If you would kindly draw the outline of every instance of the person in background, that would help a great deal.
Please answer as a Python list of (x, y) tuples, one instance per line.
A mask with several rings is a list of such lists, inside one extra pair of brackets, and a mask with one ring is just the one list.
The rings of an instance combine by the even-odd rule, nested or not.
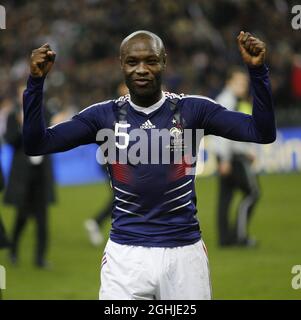
[[(218, 242), (220, 246), (229, 246), (233, 245), (252, 246), (256, 245), (256, 240), (249, 237), (248, 230), (250, 219), (260, 195), (258, 180), (251, 163), (255, 160), (252, 149), (248, 143), (232, 141), (219, 137), (214, 137), (213, 148), (217, 158), (217, 170), (219, 182), (219, 188), (217, 214), (218, 236)], [(241, 67), (234, 67), (229, 71), (225, 86), (222, 91), (216, 98), (217, 102), (230, 110), (250, 114), (252, 113), (252, 106), (248, 100), (249, 84), (249, 77)], [(236, 191), (242, 192), (243, 196), (240, 202), (235, 223), (231, 226), (230, 212), (231, 204)]]
[[(9, 243), (10, 244), (5, 230), (4, 225), (1, 218), (1, 211), (0, 213), (0, 249), (6, 248), (9, 247)], [(1, 160), (0, 163), (0, 191), (1, 193), (4, 187), (4, 179), (2, 171)], [(0, 161), (1, 159), (1, 144), (0, 146)]]
[[(104, 240), (104, 236), (100, 231), (100, 227), (107, 218), (111, 216), (112, 204), (114, 199), (111, 193), (111, 198), (107, 204), (104, 209), (99, 210), (95, 216), (95, 217), (85, 220), (84, 226), (87, 231), (88, 235), (90, 241), (93, 246), (98, 246), (102, 244)], [(73, 104), (67, 92), (65, 95), (67, 97), (64, 102), (66, 104), (61, 106), (59, 112), (57, 112), (52, 116), (50, 124), (51, 126), (55, 126), (73, 117), (77, 112), (76, 108)], [(106, 177), (107, 175), (107, 171), (106, 166), (101, 165), (100, 169)]]
[[(1, 211), (0, 214), (0, 250), (3, 249), (8, 248), (10, 244), (8, 239), (6, 233), (4, 226), (2, 222), (1, 215)], [(1, 143), (0, 145), (0, 193), (3, 189), (4, 185), (4, 179), (2, 171), (1, 162)], [(0, 300), (2, 300), (2, 287), (0, 282)], [(0, 280), (1, 282), (1, 278)]]
[[(114, 197), (112, 191), (110, 197), (105, 206), (100, 209), (94, 217), (88, 219), (84, 222), (84, 226), (88, 234), (88, 237), (92, 245), (96, 246), (100, 246), (104, 241), (105, 237), (101, 231), (100, 230), (101, 227), (104, 222), (107, 218), (111, 217), (113, 206)], [(106, 181), (110, 181), (107, 179), (109, 179), (108, 175), (107, 168), (105, 165), (99, 166), (106, 177)]]
[[(11, 109), (11, 103), (10, 99), (3, 99), (0, 104), (0, 192), (2, 192), (4, 188), (5, 184), (5, 182), (2, 169), (1, 160), (2, 160), (1, 147), (3, 139), (3, 135), (5, 130), (7, 116)], [(0, 249), (8, 248), (10, 244), (5, 230), (4, 225), (1, 218), (1, 211), (0, 213)]]
[[(4, 137), (7, 143), (11, 145), (13, 149), (13, 158), (7, 186), (4, 197), (5, 203), (13, 205), (16, 209), (16, 216), (12, 236), (12, 241), (10, 251), (10, 259), (13, 264), (17, 264), (19, 256), (18, 249), (22, 232), (27, 223), (29, 217), (34, 217), (37, 225), (37, 240), (34, 264), (41, 269), (49, 266), (45, 258), (48, 245), (48, 207), (51, 202), (54, 202), (54, 185), (51, 161), (50, 157), (46, 156), (41, 156), (33, 157), (25, 155), (23, 147), (22, 134), (23, 118), (22, 107), (22, 94), (25, 88), (21, 85), (18, 89), (18, 99), (15, 110), (11, 112), (8, 118), (6, 132)], [(51, 116), (47, 116), (49, 122)]]
[[(100, 209), (95, 216), (89, 219), (84, 222), (84, 226), (87, 231), (89, 239), (92, 245), (97, 246), (101, 245), (104, 241), (104, 236), (100, 230), (101, 226), (107, 218), (111, 217), (113, 207), (113, 203), (114, 199), (113, 192), (111, 192), (110, 198), (104, 208)], [(117, 92), (119, 96), (123, 96), (129, 94), (128, 89), (124, 82), (121, 82), (117, 88)], [(107, 179), (109, 182), (109, 178), (106, 165), (99, 166)]]

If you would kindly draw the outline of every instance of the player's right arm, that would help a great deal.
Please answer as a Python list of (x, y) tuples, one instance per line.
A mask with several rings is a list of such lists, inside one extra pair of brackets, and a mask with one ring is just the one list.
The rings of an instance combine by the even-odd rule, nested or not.
[(71, 120), (46, 129), (42, 104), (43, 104), (43, 85), (46, 77), (53, 65), (55, 58), (55, 52), (51, 50), (50, 45), (46, 44), (41, 47), (33, 51), (30, 60), (30, 75), (28, 80), (26, 89), (23, 96), (23, 109), (24, 113), (23, 134), (24, 148), (27, 155), (38, 155), (64, 151), (74, 148), (80, 145), (87, 144), (95, 142), (97, 129), (93, 122), (85, 121), (83, 117), (76, 117)]

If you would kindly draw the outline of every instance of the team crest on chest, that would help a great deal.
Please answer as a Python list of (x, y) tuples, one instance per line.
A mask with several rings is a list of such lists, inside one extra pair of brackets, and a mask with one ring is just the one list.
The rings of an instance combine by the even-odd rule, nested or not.
[(183, 133), (184, 131), (182, 126), (177, 120), (173, 118), (172, 122), (174, 126), (169, 130), (170, 135), (171, 137), (170, 142), (170, 146), (169, 146), (171, 150), (179, 149), (183, 149)]

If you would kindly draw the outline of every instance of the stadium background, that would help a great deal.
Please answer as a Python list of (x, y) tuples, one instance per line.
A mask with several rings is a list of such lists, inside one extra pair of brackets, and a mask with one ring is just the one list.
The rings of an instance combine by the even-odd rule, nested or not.
[[(262, 197), (255, 214), (251, 231), (261, 241), (257, 249), (218, 249), (216, 242), (215, 214), (217, 186), (215, 175), (215, 162), (206, 141), (206, 162), (205, 169), (196, 181), (199, 215), (204, 238), (209, 249), (214, 295), (215, 299), (301, 299), (301, 290), (291, 289), (292, 267), (301, 263), (300, 206), (301, 134), (301, 30), (293, 30), (291, 8), (297, 2), (280, 0), (268, 1), (172, 1), (109, 1), (103, 0), (55, 1), (18, 1), (1, 1), (6, 10), (6, 30), (0, 30), (0, 104), (5, 108), (15, 101), (18, 86), (25, 83), (28, 73), (28, 60), (31, 50), (48, 41), (57, 53), (56, 64), (47, 81), (45, 104), (54, 113), (64, 110), (78, 111), (93, 103), (117, 96), (122, 79), (119, 69), (118, 52), (120, 42), (127, 34), (138, 29), (147, 29), (160, 35), (166, 44), (168, 55), (168, 68), (164, 81), (167, 91), (206, 95), (213, 98), (221, 91), (229, 66), (242, 64), (236, 42), (236, 37), (240, 30), (250, 31), (267, 43), (268, 57), (279, 132), (276, 143), (269, 146), (253, 146), (257, 157), (256, 168), (261, 175)], [(7, 268), (7, 290), (3, 293), (6, 299), (96, 299), (99, 285), (99, 266), (103, 248), (90, 247), (82, 222), (94, 214), (109, 199), (109, 190), (95, 160), (96, 146), (79, 147), (67, 153), (54, 155), (54, 166), (59, 202), (52, 207), (50, 216), (51, 238), (49, 258), (54, 264), (50, 271), (37, 271), (31, 264), (32, 259), (34, 226), (30, 224), (22, 241), (20, 266), (12, 267), (9, 263), (5, 252), (0, 251), (0, 264)], [(6, 225), (11, 229), (14, 210), (1, 204), (1, 213)], [(2, 149), (2, 160), (5, 173), (9, 171), (11, 151), (5, 144)], [(110, 221), (101, 229), (108, 234)], [(6, 130), (2, 120), (1, 133)]]

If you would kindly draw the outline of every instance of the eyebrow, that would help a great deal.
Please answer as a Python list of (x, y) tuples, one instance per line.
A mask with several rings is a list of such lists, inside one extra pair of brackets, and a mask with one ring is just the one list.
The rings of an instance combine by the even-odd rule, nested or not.
[[(160, 56), (153, 54), (149, 55), (147, 55), (143, 58), (146, 59), (158, 59), (159, 61), (160, 57)], [(135, 55), (130, 55), (126, 57), (125, 56), (125, 60), (133, 59), (137, 59), (139, 57)]]

